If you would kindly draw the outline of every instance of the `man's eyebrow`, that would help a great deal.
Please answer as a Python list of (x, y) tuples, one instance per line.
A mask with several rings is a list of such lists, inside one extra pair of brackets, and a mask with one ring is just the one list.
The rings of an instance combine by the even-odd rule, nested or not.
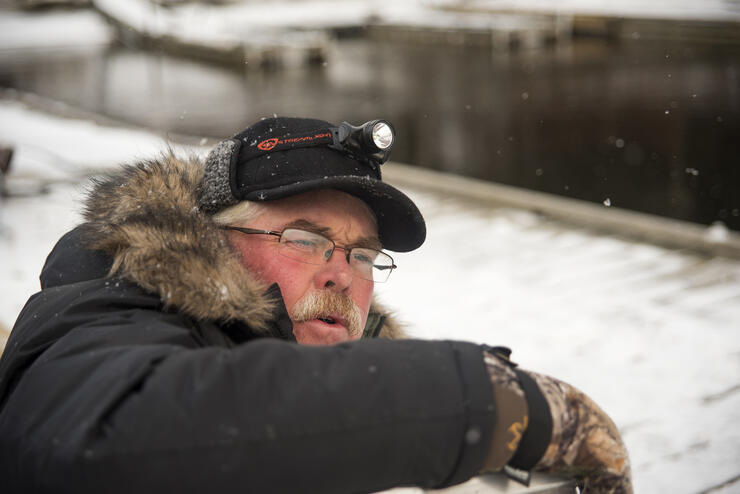
[[(283, 229), (296, 228), (308, 231), (322, 235), (328, 238), (332, 238), (330, 228), (316, 224), (306, 219), (297, 219), (284, 225)], [(360, 237), (346, 246), (349, 247), (360, 247), (378, 250), (382, 250), (382, 245), (380, 241), (377, 237), (372, 236), (370, 237)]]
[(330, 231), (329, 227), (323, 227), (305, 219), (298, 219), (288, 223), (284, 225), (283, 229), (294, 228), (300, 229), (308, 231), (329, 237)]
[(382, 245), (380, 241), (377, 237), (361, 237), (351, 244), (353, 246), (372, 249), (377, 250), (382, 250)]

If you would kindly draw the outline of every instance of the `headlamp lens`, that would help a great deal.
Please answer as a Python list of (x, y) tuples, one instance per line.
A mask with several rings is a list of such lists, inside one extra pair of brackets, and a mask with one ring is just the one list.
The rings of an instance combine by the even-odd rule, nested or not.
[(380, 149), (384, 150), (389, 148), (393, 143), (394, 137), (393, 132), (390, 126), (384, 122), (377, 122), (373, 127), (372, 131), (372, 135), (373, 143)]

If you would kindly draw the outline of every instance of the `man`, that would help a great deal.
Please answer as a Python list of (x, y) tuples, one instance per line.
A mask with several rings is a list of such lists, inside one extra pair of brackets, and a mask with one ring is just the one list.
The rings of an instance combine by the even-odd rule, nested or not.
[(461, 482), (482, 471), (538, 469), (575, 475), (593, 491), (631, 492), (628, 457), (612, 421), (586, 397), (562, 381), (518, 370), (505, 349), (482, 347), (467, 342), (407, 341), (386, 311), (372, 300), (374, 283), (386, 280), (396, 265), (383, 249), (407, 252), (423, 244), (426, 225), (412, 200), (381, 180), (380, 169), (392, 146), (392, 128), (378, 120), (357, 128), (309, 119), (272, 118), (261, 121), (217, 145), (205, 160), (164, 157), (125, 168), (120, 174), (94, 184), (86, 204), (85, 223), (60, 239), (41, 273), (42, 290), (31, 298), (19, 316), (0, 364), (0, 472), (5, 492), (176, 492), (370, 492), (402, 485), (441, 487)]

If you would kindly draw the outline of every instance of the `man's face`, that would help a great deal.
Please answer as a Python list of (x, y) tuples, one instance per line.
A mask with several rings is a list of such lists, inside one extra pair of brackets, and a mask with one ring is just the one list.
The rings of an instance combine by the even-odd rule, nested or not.
[[(293, 324), (295, 337), (299, 343), (312, 345), (336, 343), (360, 338), (367, 319), (373, 291), (373, 282), (356, 277), (346, 259), (345, 251), (337, 248), (327, 263), (317, 265), (303, 263), (278, 254), (278, 238), (270, 235), (246, 235), (233, 231), (228, 231), (230, 241), (240, 255), (244, 266), (269, 284), (278, 283)], [(305, 193), (274, 201), (264, 203), (264, 212), (248, 224), (235, 226), (277, 231), (290, 227), (295, 227), (321, 234), (335, 242), (339, 246), (379, 247), (376, 223), (369, 209), (361, 200), (343, 192), (332, 190), (319, 190)], [(359, 330), (348, 330), (347, 315), (335, 309), (331, 314), (323, 314), (321, 318), (295, 321), (296, 309), (311, 295), (345, 297), (356, 305), (360, 319)]]

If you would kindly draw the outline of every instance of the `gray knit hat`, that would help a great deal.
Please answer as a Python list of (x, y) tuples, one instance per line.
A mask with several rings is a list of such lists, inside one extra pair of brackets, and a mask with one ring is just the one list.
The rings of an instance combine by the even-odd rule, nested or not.
[(333, 189), (346, 192), (364, 201), (375, 214), (378, 224), (380, 241), (387, 250), (406, 252), (417, 248), (425, 241), (426, 231), (424, 219), (415, 204), (402, 192), (381, 180), (380, 166), (387, 157), (364, 153), (337, 145), (337, 126), (328, 122), (313, 119), (280, 117), (261, 120), (233, 137), (217, 144), (206, 158), (204, 181), (199, 205), (204, 212), (212, 214), (243, 200), (256, 201), (270, 201), (317, 189)]

